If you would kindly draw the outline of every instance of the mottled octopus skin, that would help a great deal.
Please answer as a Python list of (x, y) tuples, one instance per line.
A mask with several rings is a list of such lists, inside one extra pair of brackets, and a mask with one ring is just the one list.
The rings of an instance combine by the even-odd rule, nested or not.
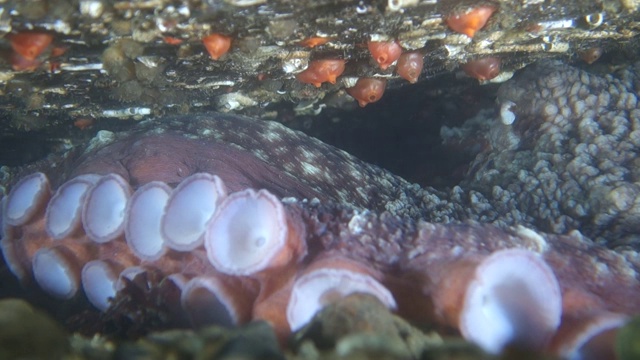
[(513, 225), (520, 224), (536, 228), (541, 231), (562, 234), (578, 228), (585, 236), (612, 247), (629, 246), (638, 251), (640, 224), (640, 111), (638, 96), (640, 65), (635, 65), (606, 76), (576, 69), (557, 61), (545, 61), (528, 67), (518, 76), (502, 85), (498, 92), (498, 108), (504, 103), (516, 117), (512, 125), (503, 125), (499, 119), (487, 123), (483, 133), (490, 146), (472, 161), (469, 173), (456, 190), (460, 194), (453, 196), (467, 203), (465, 211), (479, 221)]
[[(432, 279), (439, 277), (439, 268), (424, 267), (432, 260), (453, 262), (463, 257), (488, 255), (498, 250), (517, 248), (539, 253), (552, 268), (560, 283), (564, 299), (563, 308), (568, 316), (575, 315), (579, 317), (585, 311), (618, 314), (636, 314), (640, 312), (640, 303), (633, 301), (640, 293), (640, 260), (633, 251), (617, 252), (598, 246), (575, 231), (568, 236), (545, 235), (523, 227), (501, 229), (494, 226), (475, 223), (461, 224), (437, 224), (420, 221), (410, 221), (386, 212), (378, 214), (331, 202), (308, 201), (292, 201), (284, 204), (287, 215), (303, 226), (301, 239), (309, 250), (304, 257), (292, 259), (289, 263), (250, 277), (236, 279), (242, 288), (254, 290), (238, 292), (248, 302), (257, 296), (253, 278), (262, 284), (256, 301), (260, 301), (253, 310), (253, 319), (266, 319), (276, 326), (276, 332), (284, 339), (290, 331), (279, 317), (285, 312), (292, 279), (304, 272), (313, 261), (324, 256), (340, 256), (370, 268), (395, 297), (400, 314), (415, 321), (443, 321), (431, 307), (430, 298), (437, 294), (430, 293)], [(176, 258), (147, 265), (160, 270), (159, 278), (181, 271), (186, 275), (213, 274), (210, 265), (201, 264), (202, 256), (195, 251)], [(96, 249), (94, 255), (102, 259), (112, 259), (126, 266), (144, 264), (132, 258), (122, 242), (115, 241), (105, 244), (92, 244)], [(41, 237), (38, 223), (21, 225), (22, 238), (14, 238), (9, 241), (26, 241), (37, 246), (52, 246), (51, 242), (46, 240), (36, 243), (33, 237)], [(71, 237), (64, 240), (66, 244), (78, 243), (79, 238)], [(202, 319), (197, 316), (192, 322), (199, 324)], [(124, 297), (132, 288), (125, 287)]]
[[(376, 166), (368, 164), (338, 149), (274, 122), (256, 121), (243, 117), (218, 114), (214, 116), (194, 116), (166, 119), (160, 122), (147, 122), (140, 125), (137, 130), (128, 134), (118, 134), (116, 140), (90, 148), (84, 155), (71, 163), (69, 172), (63, 176), (58, 173), (51, 174), (55, 187), (65, 179), (85, 173), (116, 173), (129, 180), (134, 188), (153, 180), (163, 180), (171, 185), (176, 185), (179, 181), (196, 172), (214, 171), (234, 192), (251, 186), (256, 189), (265, 188), (280, 197), (316, 198), (379, 211), (385, 210), (415, 216), (428, 216), (414, 212), (420, 209), (438, 206), (422, 198), (420, 188)], [(343, 185), (335, 186), (336, 181)]]
[[(278, 314), (284, 297), (277, 290), (287, 288), (289, 280), (316, 258), (330, 252), (337, 253), (366, 265), (383, 275), (382, 283), (389, 288), (397, 299), (399, 313), (417, 320), (433, 318), (432, 308), (415, 300), (429, 298), (429, 282), (438, 269), (425, 269), (422, 265), (430, 258), (455, 259), (461, 255), (487, 255), (502, 249), (521, 248), (539, 253), (551, 267), (560, 283), (564, 298), (563, 308), (570, 316), (580, 304), (588, 304), (590, 310), (620, 314), (640, 313), (640, 303), (633, 301), (640, 293), (640, 257), (629, 247), (611, 251), (580, 233), (606, 235), (613, 244), (621, 239), (621, 226), (628, 226), (626, 234), (637, 236), (635, 204), (611, 202), (611, 188), (631, 197), (636, 184), (622, 179), (636, 180), (635, 159), (631, 154), (637, 147), (637, 104), (630, 90), (639, 88), (636, 75), (629, 71), (622, 73), (623, 80), (597, 76), (554, 63), (545, 63), (502, 86), (500, 100), (514, 101), (515, 123), (506, 127), (496, 118), (490, 132), (492, 147), (477, 158), (469, 178), (452, 190), (447, 201), (444, 194), (431, 189), (421, 189), (377, 167), (364, 163), (341, 151), (278, 124), (225, 115), (193, 116), (141, 123), (136, 130), (123, 134), (100, 133), (79, 158), (71, 156), (64, 162), (53, 165), (43, 162), (24, 171), (43, 170), (51, 177), (54, 189), (73, 176), (89, 173), (119, 173), (135, 188), (153, 180), (162, 180), (173, 186), (189, 175), (198, 172), (216, 172), (232, 191), (264, 188), (280, 197), (295, 197), (299, 200), (285, 202), (286, 211), (301, 222), (308, 253), (286, 268), (286, 274), (271, 277), (278, 280), (266, 297), (272, 298)], [(605, 178), (589, 182), (589, 173), (581, 180), (580, 172), (594, 170), (559, 166), (567, 158), (538, 159), (534, 156), (568, 153), (568, 149), (583, 150), (596, 142), (611, 164), (600, 158), (598, 170), (606, 174)], [(570, 193), (554, 201), (573, 201), (554, 208), (536, 192), (539, 186), (544, 190), (558, 187), (557, 181), (527, 184), (529, 169), (526, 165), (532, 162), (533, 170), (551, 177), (559, 175), (548, 168), (553, 161), (558, 171), (575, 172), (577, 179), (559, 187)], [(504, 200), (498, 180), (505, 180), (503, 187), (532, 186), (533, 192), (519, 192)], [(578, 211), (580, 205), (595, 214), (592, 218), (577, 217), (571, 223), (566, 213)], [(571, 187), (577, 182), (589, 186), (585, 194), (595, 202), (585, 202)], [(571, 109), (555, 108), (566, 116), (557, 119), (550, 104), (570, 103)], [(452, 221), (469, 219), (493, 222), (501, 226), (474, 222), (445, 224)], [(601, 139), (590, 131), (597, 128), (614, 133)], [(545, 234), (528, 229), (535, 226), (567, 235)], [(103, 256), (111, 256), (119, 250), (108, 246), (100, 250)], [(598, 124), (588, 118), (589, 111), (602, 115)], [(24, 235), (37, 234), (39, 229), (19, 228)], [(612, 139), (619, 139), (623, 147), (611, 149)], [(543, 221), (553, 221), (563, 227), (546, 226)], [(592, 104), (589, 95), (603, 90), (599, 95)], [(513, 167), (514, 158), (523, 166), (520, 170)], [(577, 110), (584, 116), (576, 118), (571, 112)], [(577, 105), (579, 97), (585, 97), (585, 104)], [(575, 138), (587, 144), (581, 146), (574, 144)], [(614, 212), (613, 205), (628, 210)], [(625, 120), (632, 123), (625, 132)], [(526, 96), (532, 89), (537, 96)], [(565, 127), (555, 125), (562, 120)], [(588, 226), (592, 220), (598, 227)]]

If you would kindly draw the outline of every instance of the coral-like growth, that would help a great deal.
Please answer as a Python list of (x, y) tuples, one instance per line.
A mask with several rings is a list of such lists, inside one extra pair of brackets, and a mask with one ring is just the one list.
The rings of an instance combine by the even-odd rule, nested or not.
[(476, 32), (484, 27), (490, 17), (496, 9), (494, 6), (488, 5), (482, 5), (470, 8), (464, 11), (455, 12), (446, 17), (445, 21), (450, 28), (455, 31), (466, 35), (472, 38)]
[(386, 80), (382, 79), (372, 78), (359, 78), (354, 87), (348, 88), (346, 89), (347, 93), (356, 99), (361, 107), (363, 107), (370, 103), (378, 101), (382, 96), (384, 92), (386, 85)]
[(323, 60), (317, 60), (310, 62), (308, 68), (295, 76), (300, 82), (312, 84), (317, 87), (320, 87), (322, 82), (330, 82), (331, 84), (335, 84), (338, 76), (342, 74), (345, 68), (345, 60), (337, 59), (327, 59)]

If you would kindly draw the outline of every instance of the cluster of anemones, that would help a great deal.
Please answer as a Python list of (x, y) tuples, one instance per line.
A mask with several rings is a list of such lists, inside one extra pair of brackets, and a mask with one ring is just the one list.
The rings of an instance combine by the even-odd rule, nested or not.
[[(423, 55), (418, 51), (404, 52), (398, 41), (369, 41), (367, 45), (372, 58), (382, 70), (386, 70), (389, 66), (396, 64), (396, 73), (411, 83), (416, 83), (422, 71), (423, 65)], [(445, 20), (448, 26), (455, 31), (471, 37), (484, 26), (496, 8), (490, 5), (482, 5), (452, 12)], [(325, 81), (335, 85), (338, 77), (345, 71), (345, 59), (321, 59), (310, 61), (308, 67), (296, 75), (298, 81), (320, 87)], [(357, 100), (361, 107), (377, 101), (383, 96), (386, 86), (386, 79), (376, 77), (364, 77), (359, 79), (351, 86), (346, 89), (347, 93)], [(500, 58), (491, 57), (477, 60), (471, 60), (463, 66), (463, 70), (471, 76), (481, 80), (489, 80), (497, 76), (500, 71)], [(202, 41), (211, 57), (216, 60), (229, 51), (232, 39), (225, 35), (214, 33), (203, 38)], [(300, 45), (311, 48), (328, 43), (332, 38), (313, 37), (302, 41)]]
[[(397, 41), (370, 41), (367, 45), (371, 56), (380, 68), (384, 70), (395, 63), (397, 74), (411, 83), (416, 83), (422, 71), (423, 65), (423, 55), (418, 51), (405, 52)], [(445, 18), (447, 25), (452, 29), (473, 38), (477, 31), (483, 27), (496, 8), (489, 5), (484, 5), (466, 9), (462, 11), (456, 11)], [(304, 83), (311, 83), (318, 87), (325, 81), (335, 84), (337, 77), (341, 75), (345, 68), (345, 60), (333, 59), (312, 61), (306, 70), (297, 75), (297, 79)], [(370, 77), (358, 78), (354, 85), (346, 89), (347, 93), (357, 100), (361, 107), (379, 100), (383, 95), (386, 85), (386, 80), (382, 78)], [(463, 70), (469, 75), (482, 81), (492, 79), (500, 73), (500, 59), (495, 57), (472, 60), (463, 65)]]
[[(398, 41), (370, 41), (367, 45), (372, 57), (381, 69), (385, 70), (394, 63), (397, 75), (414, 84), (422, 72), (423, 62), (423, 54), (414, 51), (404, 53)], [(22, 31), (9, 36), (13, 50), (10, 56), (10, 60), (15, 70), (35, 70), (42, 62), (42, 54), (49, 49), (54, 37), (52, 33), (41, 31)], [(483, 27), (496, 8), (490, 5), (483, 5), (454, 11), (444, 19), (448, 26), (455, 31), (473, 37), (478, 30)], [(295, 76), (300, 82), (312, 84), (318, 87), (325, 81), (335, 85), (337, 78), (345, 71), (345, 59), (318, 59), (310, 62), (307, 68)], [(357, 80), (351, 87), (347, 88), (347, 93), (356, 99), (361, 106), (378, 101), (385, 91), (386, 79), (377, 77), (365, 77)], [(499, 73), (500, 62), (496, 57), (471, 61), (462, 67), (466, 73), (481, 80), (491, 79)], [(212, 33), (202, 38), (202, 43), (213, 60), (220, 60), (231, 48), (233, 37), (220, 33)], [(313, 37), (300, 42), (302, 46), (313, 47), (327, 43), (332, 38)], [(165, 41), (171, 44), (180, 44), (183, 40), (172, 37), (165, 37)], [(56, 56), (63, 52), (62, 48), (52, 47), (51, 56)]]
[[(565, 357), (578, 356), (580, 351), (612, 351), (611, 333), (626, 322), (626, 316), (607, 311), (598, 298), (583, 291), (580, 284), (559, 284), (553, 270), (539, 253), (523, 249), (502, 249), (489, 254), (424, 253), (401, 267), (403, 274), (384, 274), (367, 264), (326, 249), (314, 254), (308, 254), (306, 227), (299, 204), (286, 204), (266, 190), (247, 189), (229, 194), (221, 178), (207, 173), (197, 173), (184, 179), (173, 189), (163, 182), (153, 180), (134, 191), (126, 180), (115, 174), (78, 176), (64, 183), (53, 194), (46, 174), (35, 173), (20, 180), (2, 201), (3, 238), (0, 243), (5, 259), (13, 273), (24, 281), (32, 276), (44, 291), (57, 298), (68, 299), (79, 296), (81, 286), (87, 298), (96, 308), (105, 311), (126, 280), (146, 271), (158, 271), (180, 292), (179, 313), (196, 325), (211, 323), (233, 326), (255, 319), (268, 320), (282, 339), (309, 322), (315, 313), (336, 299), (354, 293), (368, 293), (390, 308), (415, 319), (427, 315), (457, 328), (464, 337), (494, 354), (511, 344), (538, 349), (548, 347)], [(545, 246), (545, 240), (531, 230), (519, 229), (521, 241)], [(350, 229), (357, 234), (359, 216), (355, 214)], [(408, 279), (413, 282), (408, 286), (399, 284)]]

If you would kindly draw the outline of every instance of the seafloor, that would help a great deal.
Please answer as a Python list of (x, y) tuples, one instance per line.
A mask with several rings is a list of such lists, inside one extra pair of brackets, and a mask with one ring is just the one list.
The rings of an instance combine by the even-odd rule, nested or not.
[[(317, 138), (447, 199), (458, 216), (432, 211), (427, 219), (471, 220), (505, 226), (524, 225), (556, 235), (578, 230), (603, 247), (640, 252), (640, 163), (634, 159), (639, 148), (638, 132), (619, 136), (633, 146), (617, 164), (625, 170), (616, 184), (636, 203), (622, 211), (605, 202), (595, 189), (583, 212), (569, 209), (568, 195), (553, 200), (557, 207), (529, 212), (525, 209), (534, 199), (516, 195), (520, 192), (546, 191), (552, 185), (531, 185), (537, 170), (527, 159), (555, 162), (552, 171), (561, 179), (570, 163), (544, 157), (551, 149), (528, 143), (526, 158), (506, 156), (510, 131), (499, 132), (493, 124), (501, 121), (501, 105), (508, 101), (516, 102), (518, 82), (547, 75), (544, 69), (555, 66), (568, 74), (564, 81), (576, 81), (578, 70), (603, 80), (611, 75), (629, 85), (627, 91), (638, 96), (640, 73), (640, 2), (633, 0), (567, 1), (563, 0), (475, 1), (416, 0), (412, 1), (286, 0), (269, 1), (197, 0), (173, 1), (30, 0), (0, 1), (0, 195), (6, 195), (22, 174), (55, 162), (87, 144), (102, 130), (123, 134), (146, 122), (172, 115), (227, 113), (246, 115), (258, 121), (273, 120)], [(400, 318), (366, 296), (350, 296), (330, 306), (299, 332), (282, 349), (268, 323), (255, 322), (231, 331), (214, 326), (197, 329), (170, 328), (151, 313), (133, 319), (128, 312), (98, 313), (80, 297), (70, 301), (53, 300), (33, 285), (20, 284), (3, 262), (0, 271), (0, 358), (63, 359), (430, 359), (541, 358), (551, 356), (511, 349), (495, 357), (462, 340), (455, 330)], [(416, 85), (398, 77), (393, 67), (383, 71), (371, 60), (366, 45), (367, 41), (396, 39), (406, 51), (418, 51), (426, 62)], [(498, 10), (473, 39), (450, 30), (442, 22), (447, 13), (480, 5), (492, 5)], [(320, 87), (301, 83), (294, 77), (314, 59), (338, 58), (347, 60), (345, 73), (336, 84), (325, 83)], [(53, 43), (27, 65), (17, 62), (11, 42), (16, 33), (40, 32), (53, 35)], [(344, 91), (360, 77), (385, 78), (388, 87), (380, 100), (362, 108)], [(501, 75), (490, 81), (479, 81), (460, 71), (460, 65), (484, 57), (501, 58)], [(636, 319), (618, 332), (618, 359), (634, 359), (639, 356), (640, 328)], [(199, 39), (214, 31), (234, 37), (232, 51), (216, 62), (209, 57)], [(520, 123), (514, 132), (526, 139), (545, 140), (530, 133), (535, 125)], [(331, 40), (313, 49), (299, 44), (312, 36)], [(577, 131), (563, 134), (563, 144), (582, 137)], [(608, 176), (619, 174), (605, 166), (597, 169)], [(638, 104), (614, 106), (637, 112)], [(148, 301), (148, 294), (135, 294), (134, 301)]]

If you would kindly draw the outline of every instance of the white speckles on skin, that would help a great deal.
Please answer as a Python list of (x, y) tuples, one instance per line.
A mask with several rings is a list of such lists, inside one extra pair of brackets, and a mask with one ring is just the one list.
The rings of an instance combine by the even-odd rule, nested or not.
[(548, 249), (548, 244), (544, 237), (540, 234), (533, 230), (529, 228), (520, 225), (516, 227), (517, 233), (520, 236), (527, 239), (532, 240), (535, 247), (530, 249), (539, 253), (542, 253)]
[(595, 270), (597, 275), (605, 275), (609, 274), (610, 270), (607, 264), (602, 262), (594, 262), (594, 264)]
[(348, 228), (352, 235), (357, 235), (363, 232), (363, 231), (366, 226), (367, 221), (366, 216), (359, 215), (361, 214), (357, 212), (355, 212), (348, 224)]
[(348, 192), (343, 190), (339, 190), (338, 193), (339, 197), (345, 201), (349, 198), (351, 194)]
[[(515, 125), (522, 120), (524, 126), (494, 126), (489, 138), (492, 148), (479, 157), (470, 167), (475, 170), (473, 178), (463, 183), (464, 193), (459, 201), (471, 202), (466, 211), (475, 220), (487, 220), (511, 225), (521, 223), (561, 232), (565, 229), (588, 229), (586, 235), (595, 237), (601, 243), (635, 241), (627, 229), (640, 227), (640, 212), (629, 206), (632, 197), (625, 195), (605, 199), (606, 193), (624, 184), (635, 184), (640, 177), (638, 154), (640, 150), (640, 110), (638, 106), (637, 84), (640, 77), (640, 64), (607, 76), (588, 73), (558, 62), (548, 61), (531, 66), (499, 89), (497, 98), (500, 105), (508, 101), (516, 102), (518, 115)], [(520, 139), (518, 146), (509, 147), (504, 140), (512, 136)], [(490, 196), (490, 191), (498, 186), (504, 190), (496, 196)], [(545, 172), (541, 172), (540, 164), (544, 164)], [(610, 190), (596, 192), (603, 187)]]
[(265, 139), (274, 143), (281, 143), (282, 141), (282, 137), (279, 132), (275, 131), (271, 131), (264, 134)]
[(301, 163), (302, 170), (306, 175), (317, 176), (321, 173), (321, 169), (311, 163), (308, 163), (304, 162), (306, 163)]
[(278, 147), (273, 150), (276, 155), (280, 156), (285, 155), (288, 151), (287, 147), (281, 146), (279, 147)]
[(514, 102), (510, 101), (506, 101), (504, 102), (503, 102), (500, 108), (500, 118), (503, 124), (506, 125), (511, 125), (515, 121), (516, 117), (515, 113), (511, 109), (517, 105)]
[(574, 103), (573, 104), (573, 110), (576, 116), (580, 116), (586, 109), (586, 105), (584, 101), (580, 100), (579, 100)]
[(610, 96), (607, 92), (603, 92), (598, 95), (598, 100), (597, 105), (600, 107), (605, 107), (609, 105), (610, 100)]
[(317, 157), (317, 155), (305, 148), (300, 148), (298, 149), (303, 159), (308, 162), (313, 162)]
[(293, 165), (295, 164), (289, 163), (285, 163), (283, 166), (286, 171), (290, 173), (295, 173), (296, 168), (297, 167)]
[(269, 158), (268, 154), (263, 150), (261, 149), (254, 149), (253, 152), (256, 156), (262, 160), (267, 161)]
[(596, 95), (592, 94), (590, 94), (586, 96), (584, 100), (587, 107), (594, 107), (597, 102), (598, 99)]

